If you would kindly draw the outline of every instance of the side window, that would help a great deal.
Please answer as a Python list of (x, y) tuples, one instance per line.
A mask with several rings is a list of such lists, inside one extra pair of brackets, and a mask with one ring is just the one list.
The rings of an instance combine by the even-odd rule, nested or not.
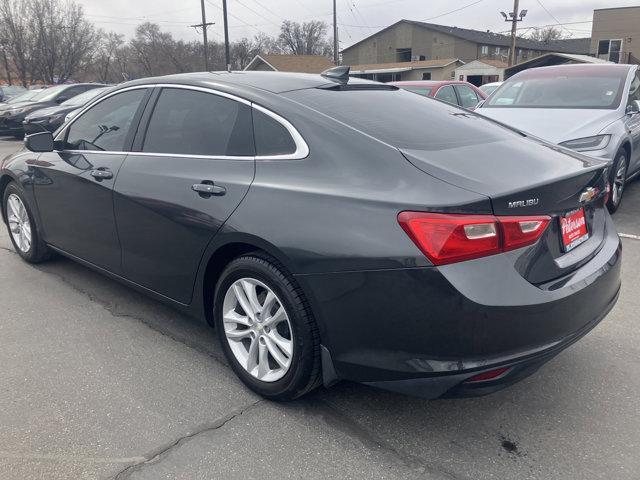
[(296, 150), (296, 144), (286, 128), (274, 119), (257, 109), (253, 109), (253, 115), (254, 131), (256, 150), (256, 155), (260, 156), (293, 154)]
[(106, 99), (91, 108), (80, 117), (68, 128), (65, 145), (65, 149), (75, 150), (122, 151), (125, 147), (125, 141), (129, 132), (133, 118), (140, 104), (146, 93), (146, 89), (138, 89), (120, 93)]
[(156, 104), (147, 129), (142, 150), (146, 152), (218, 156), (253, 156), (255, 152), (251, 122), (251, 108), (247, 105), (215, 94), (186, 89), (164, 88), (161, 93)]
[(445, 85), (438, 90), (435, 95), (435, 98), (439, 99), (451, 104), (456, 105), (458, 104), (456, 95), (451, 85)]
[(456, 85), (455, 87), (459, 96), (462, 107), (471, 109), (475, 107), (479, 101), (479, 100), (475, 92), (471, 88), (466, 85)]
[(71, 87), (65, 90), (59, 94), (58, 99), (61, 100), (66, 100), (86, 91), (86, 87), (82, 86), (74, 86), (76, 87)]

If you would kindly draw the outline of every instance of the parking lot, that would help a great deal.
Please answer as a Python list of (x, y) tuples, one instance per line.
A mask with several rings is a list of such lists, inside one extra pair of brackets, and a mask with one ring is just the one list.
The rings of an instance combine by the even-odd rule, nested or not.
[[(623, 205), (614, 218), (624, 242), (623, 292), (615, 309), (594, 331), (543, 367), (536, 375), (499, 393), (475, 399), (429, 401), (392, 394), (344, 382), (291, 403), (278, 404), (259, 399), (241, 384), (226, 365), (212, 330), (140, 294), (62, 257), (38, 266), (29, 266), (15, 254), (3, 225), (0, 238), (0, 479), (312, 478), (541, 479), (638, 479), (640, 474), (640, 339), (638, 286), (640, 282), (640, 181), (630, 184)], [(21, 146), (16, 140), (0, 140), (2, 157)]]

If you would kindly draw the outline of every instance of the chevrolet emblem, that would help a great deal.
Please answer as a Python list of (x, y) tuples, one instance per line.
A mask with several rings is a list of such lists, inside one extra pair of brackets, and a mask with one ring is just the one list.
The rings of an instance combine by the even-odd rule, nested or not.
[(586, 203), (592, 200), (598, 195), (599, 191), (598, 189), (593, 187), (590, 187), (580, 194), (579, 198), (579, 202), (582, 203)]

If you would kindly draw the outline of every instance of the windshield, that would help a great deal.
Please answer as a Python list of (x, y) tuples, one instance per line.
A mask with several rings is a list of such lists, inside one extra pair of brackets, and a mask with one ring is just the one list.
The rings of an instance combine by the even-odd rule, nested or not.
[(498, 108), (543, 108), (566, 109), (615, 109), (620, 105), (626, 74), (622, 75), (619, 70), (601, 69), (568, 68), (547, 70), (543, 68), (528, 70), (504, 83), (483, 106)]
[(490, 95), (492, 93), (497, 89), (499, 85), (483, 85), (478, 88), (486, 94), (486, 95)]
[(38, 94), (40, 92), (38, 91), (27, 91), (25, 92), (12, 98), (5, 102), (9, 104), (12, 103), (17, 103), (32, 100), (34, 96)]
[(400, 86), (402, 89), (425, 96), (430, 96), (431, 92), (432, 92), (432, 88), (423, 87), (407, 86)]
[(87, 103), (92, 99), (109, 88), (110, 87), (104, 87), (102, 88), (95, 88), (73, 97), (65, 101), (60, 105), (64, 106), (81, 106)]
[(37, 94), (30, 100), (41, 102), (45, 102), (53, 100), (63, 89), (67, 88), (67, 85), (61, 85), (39, 90), (38, 89)]

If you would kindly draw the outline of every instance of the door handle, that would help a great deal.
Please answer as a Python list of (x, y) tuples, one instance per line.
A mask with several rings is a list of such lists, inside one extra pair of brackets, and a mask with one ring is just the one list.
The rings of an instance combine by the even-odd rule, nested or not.
[(219, 196), (225, 195), (226, 189), (220, 185), (216, 185), (209, 181), (203, 181), (203, 183), (193, 184), (191, 188), (201, 196), (207, 198), (212, 195)]
[(110, 170), (102, 169), (95, 169), (90, 171), (90, 175), (95, 178), (95, 179), (100, 181), (105, 179), (109, 179), (113, 178), (113, 174)]

